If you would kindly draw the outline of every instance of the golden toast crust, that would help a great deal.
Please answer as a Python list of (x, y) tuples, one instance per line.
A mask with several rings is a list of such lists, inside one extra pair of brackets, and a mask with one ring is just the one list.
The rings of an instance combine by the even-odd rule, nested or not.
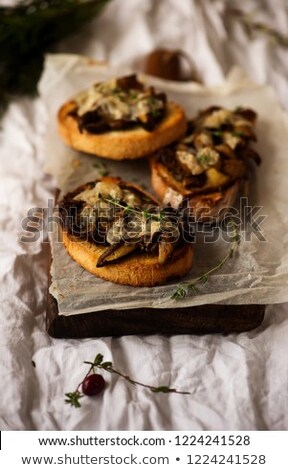
[(180, 188), (180, 183), (178, 189), (175, 185), (173, 189), (168, 182), (162, 176), (158, 170), (157, 160), (152, 158), (150, 162), (151, 174), (151, 183), (154, 190), (162, 202), (166, 204), (170, 203), (172, 207), (177, 207), (181, 203), (183, 198), (188, 198), (188, 203), (189, 207), (195, 215), (196, 219), (201, 221), (214, 219), (216, 220), (221, 219), (224, 215), (226, 210), (232, 207), (235, 202), (239, 190), (240, 184), (238, 181), (221, 191), (217, 191), (205, 194), (201, 194), (189, 196), (189, 191)]
[(135, 159), (140, 158), (153, 152), (164, 146), (165, 146), (180, 138), (185, 134), (187, 127), (187, 120), (183, 109), (177, 104), (170, 102), (167, 105), (167, 115), (157, 126), (153, 131), (149, 132), (139, 127), (131, 130), (110, 131), (102, 134), (90, 134), (86, 131), (80, 132), (78, 128), (77, 119), (70, 114), (75, 108), (76, 104), (74, 101), (69, 101), (62, 106), (58, 113), (58, 131), (64, 142), (69, 146), (76, 150), (114, 160)]
[(185, 275), (191, 269), (193, 258), (193, 252), (192, 245), (186, 244), (174, 250), (172, 255), (168, 262), (163, 265), (158, 264), (158, 255), (144, 254), (139, 254), (117, 261), (117, 263), (104, 266), (100, 268), (96, 267), (97, 262), (106, 247), (76, 238), (62, 230), (62, 238), (65, 248), (72, 259), (92, 274), (103, 279), (120, 284), (138, 287), (150, 287), (166, 283), (170, 279), (177, 278)]

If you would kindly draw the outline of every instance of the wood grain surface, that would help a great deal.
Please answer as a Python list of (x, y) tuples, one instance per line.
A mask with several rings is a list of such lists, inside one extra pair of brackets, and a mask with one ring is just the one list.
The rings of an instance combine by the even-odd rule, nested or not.
[(141, 308), (137, 309), (121, 310), (114, 309), (67, 316), (58, 314), (57, 300), (48, 292), (48, 299), (46, 317), (46, 325), (49, 335), (56, 338), (81, 338), (107, 336), (140, 335), (161, 334), (167, 335), (190, 334), (203, 334), (220, 333), (224, 334), (237, 333), (254, 329), (262, 323), (265, 311), (265, 305), (221, 305), (217, 304), (183, 308), (167, 309)]

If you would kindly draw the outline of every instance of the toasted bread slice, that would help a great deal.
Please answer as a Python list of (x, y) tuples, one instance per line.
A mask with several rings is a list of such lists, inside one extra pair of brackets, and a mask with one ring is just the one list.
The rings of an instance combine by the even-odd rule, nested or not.
[(199, 113), (197, 117), (188, 123), (188, 129), (184, 138), (168, 147), (160, 149), (150, 159), (152, 186), (163, 203), (169, 204), (175, 209), (180, 207), (184, 204), (189, 207), (197, 220), (202, 221), (216, 221), (222, 218), (225, 214), (235, 203), (236, 198), (243, 183), (247, 178), (249, 167), (249, 161), (254, 160), (255, 164), (260, 164), (261, 159), (257, 152), (250, 146), (250, 141), (256, 141), (254, 126), (257, 115), (252, 109), (237, 108), (233, 111), (223, 108), (213, 106)]
[[(87, 184), (66, 195), (59, 204), (62, 226), (63, 243), (69, 255), (81, 266), (94, 275), (112, 282), (133, 286), (153, 286), (166, 283), (169, 279), (182, 277), (190, 270), (193, 260), (193, 252), (192, 245), (183, 240), (180, 229), (175, 231), (175, 238), (171, 239), (171, 221), (169, 213), (164, 213), (155, 199), (137, 185), (125, 182), (118, 178), (107, 177)], [(173, 219), (174, 227), (178, 222)]]
[(183, 109), (178, 105), (172, 102), (167, 102), (166, 93), (158, 92), (153, 87), (149, 86), (138, 80), (137, 75), (131, 75), (97, 83), (79, 93), (61, 107), (58, 114), (58, 126), (60, 135), (66, 144), (77, 150), (105, 158), (119, 160), (140, 158), (176, 140), (185, 134), (187, 127), (187, 120)]
[(152, 159), (151, 166), (151, 182), (154, 189), (164, 204), (169, 204), (176, 210), (182, 203), (185, 198), (187, 202), (187, 205), (191, 210), (197, 220), (202, 222), (207, 221), (211, 222), (216, 220), (220, 220), (225, 214), (229, 208), (233, 207), (238, 193), (240, 184), (237, 181), (229, 187), (222, 190), (210, 193), (191, 196), (188, 191), (182, 190), (172, 185), (162, 177), (158, 170), (157, 162)]
[(65, 143), (72, 148), (83, 152), (113, 160), (135, 159), (140, 158), (155, 151), (160, 148), (171, 143), (184, 135), (187, 128), (187, 121), (183, 109), (178, 105), (171, 102), (167, 104), (167, 110), (164, 118), (153, 131), (147, 131), (140, 127), (125, 130), (109, 131), (99, 134), (91, 134), (84, 130), (80, 132), (76, 118), (72, 113), (76, 105), (74, 101), (69, 101), (60, 108), (58, 115), (58, 128), (60, 135)]
[(142, 253), (129, 257), (123, 259), (115, 264), (111, 264), (100, 268), (96, 266), (99, 259), (105, 249), (105, 247), (81, 240), (70, 235), (64, 231), (63, 234), (63, 242), (66, 249), (71, 258), (92, 274), (105, 280), (124, 285), (139, 287), (149, 287), (164, 284), (170, 280), (179, 278), (187, 274), (191, 268), (193, 260), (193, 252), (192, 245), (185, 244), (174, 250), (172, 256), (168, 262), (163, 265), (159, 264), (157, 255)]

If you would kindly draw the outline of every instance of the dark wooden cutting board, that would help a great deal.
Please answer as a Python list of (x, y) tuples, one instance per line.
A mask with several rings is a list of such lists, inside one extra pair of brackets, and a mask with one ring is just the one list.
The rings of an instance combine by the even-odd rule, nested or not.
[(137, 308), (122, 310), (113, 309), (67, 316), (59, 315), (57, 301), (48, 291), (48, 298), (46, 316), (46, 326), (48, 334), (56, 338), (84, 338), (88, 337), (159, 334), (171, 335), (186, 334), (237, 333), (254, 329), (262, 323), (265, 311), (265, 305), (227, 305), (213, 304), (182, 308), (166, 309), (144, 308)]

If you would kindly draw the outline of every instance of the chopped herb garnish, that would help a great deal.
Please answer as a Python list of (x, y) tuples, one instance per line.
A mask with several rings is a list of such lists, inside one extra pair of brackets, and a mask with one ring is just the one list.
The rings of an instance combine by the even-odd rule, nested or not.
[(197, 160), (200, 164), (204, 166), (205, 164), (205, 166), (210, 164), (211, 162), (211, 156), (208, 154), (204, 154), (204, 153), (200, 155), (197, 155)]
[(161, 114), (160, 110), (158, 109), (153, 109), (152, 108), (151, 113), (154, 118), (158, 118)]
[(131, 91), (129, 95), (132, 100), (133, 100), (137, 99), (138, 95), (135, 91)]
[(211, 133), (216, 136), (219, 137), (223, 136), (223, 131), (219, 130), (210, 130)]
[(233, 136), (238, 137), (247, 137), (246, 133), (242, 131), (233, 131), (232, 134)]

